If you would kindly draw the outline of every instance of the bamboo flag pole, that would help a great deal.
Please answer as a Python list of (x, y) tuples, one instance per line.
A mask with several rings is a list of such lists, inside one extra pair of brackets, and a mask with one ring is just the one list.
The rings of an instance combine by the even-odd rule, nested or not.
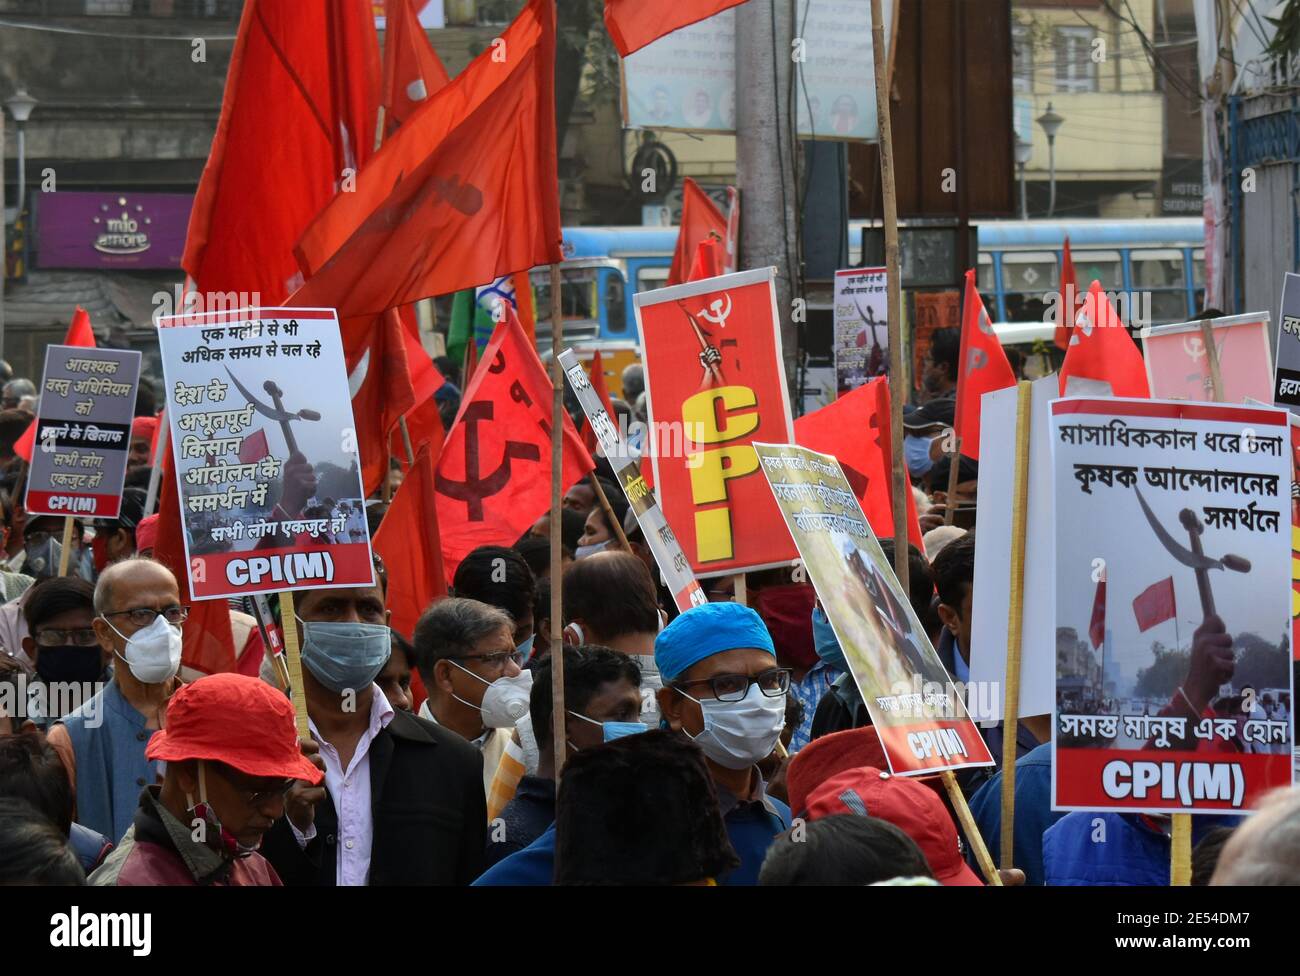
[(589, 484), (592, 488), (608, 522), (622, 549), (631, 553), (631, 547), (623, 528), (616, 515), (594, 471), (588, 473), (587, 479)]
[(734, 602), (748, 607), (747, 580), (744, 573), (738, 573), (734, 578), (733, 584), (734, 592)]
[(956, 504), (956, 489), (958, 481), (962, 437), (954, 437), (953, 451), (950, 455), (950, 466), (948, 478), (944, 521), (944, 525), (952, 525), (954, 520)]
[(66, 576), (69, 564), (71, 539), (74, 526), (74, 518), (68, 515), (64, 520), (62, 539), (62, 547), (58, 570), (58, 577)]
[(1211, 321), (1207, 319), (1202, 319), (1200, 325), (1201, 335), (1208, 359), (1213, 399), (1216, 402), (1223, 402), (1224, 398), (1220, 363), (1217, 348), (1214, 341)]
[[(564, 681), (561, 556), (563, 441), (563, 375), (559, 358), (562, 340), (561, 265), (553, 262), (550, 269), (551, 315), (551, 373), (553, 388), (553, 402), (551, 432), (551, 449), (552, 492), (550, 526), (551, 636), (550, 634), (554, 760), (557, 783), (566, 758), (566, 713), (564, 703)], [(545, 730), (536, 730), (540, 736)]]
[(293, 590), (280, 591), (281, 624), (284, 642), (284, 657), (290, 685), (291, 699), (294, 708), (297, 730), (300, 738), (309, 739), (311, 735), (308, 723), (308, 717), (302, 673), (300, 648), (296, 623), (296, 617)]
[(1003, 869), (1013, 868), (1017, 729), (1019, 722), (1020, 679), (1023, 632), (1024, 571), (1029, 469), (1029, 451), (1032, 416), (1032, 383), (1022, 380), (1018, 385), (1014, 491), (1012, 502), (1010, 580), (1008, 618), (1008, 640), (1004, 681), (1004, 711), (1002, 754), (1000, 863)]
[(884, 37), (882, 0), (871, 0), (873, 55), (879, 129), (887, 284), (887, 309), (890, 364), (891, 395), (892, 484), (891, 501), (893, 509), (895, 548), (895, 573), (904, 593), (909, 592), (906, 499), (908, 483), (903, 457), (903, 435), (902, 420), (904, 366), (903, 361), (897, 213), (887, 59)]
[(1002, 886), (1002, 881), (985, 844), (954, 775), (951, 771), (943, 771), (941, 777), (953, 808), (957, 815), (963, 831), (990, 886)]

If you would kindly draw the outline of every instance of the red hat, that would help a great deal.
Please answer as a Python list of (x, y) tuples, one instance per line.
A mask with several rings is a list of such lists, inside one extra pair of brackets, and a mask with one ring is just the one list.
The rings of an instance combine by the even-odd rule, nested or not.
[(286, 697), (259, 679), (234, 673), (219, 673), (201, 678), (175, 692), (168, 703), (165, 728), (155, 733), (147, 745), (146, 758), (171, 762), (202, 759), (222, 762), (249, 776), (302, 779), (317, 785), (324, 774), (300, 752), (294, 709)]
[(872, 766), (844, 771), (826, 780), (808, 797), (807, 819), (812, 820), (835, 814), (852, 814), (873, 816), (894, 824), (914, 840), (925, 856), (934, 876), (941, 884), (951, 886), (979, 886), (983, 883), (962, 859), (956, 829), (943, 803), (931, 789), (906, 777), (897, 777)]
[(157, 417), (145, 415), (133, 418), (131, 434), (132, 439), (143, 438), (148, 438), (152, 441), (158, 430), (159, 421)]
[[(846, 770), (869, 766), (878, 769), (890, 769), (878, 736), (873, 726), (865, 726), (828, 734), (815, 739), (796, 753), (791, 759), (786, 772), (787, 795), (790, 809), (797, 815), (806, 808), (809, 795), (828, 779)], [(943, 791), (941, 776), (924, 776), (916, 779), (934, 790), (942, 799)]]
[(159, 515), (155, 513), (144, 518), (138, 523), (135, 529), (136, 547), (138, 552), (145, 553), (151, 552), (155, 548), (158, 532)]

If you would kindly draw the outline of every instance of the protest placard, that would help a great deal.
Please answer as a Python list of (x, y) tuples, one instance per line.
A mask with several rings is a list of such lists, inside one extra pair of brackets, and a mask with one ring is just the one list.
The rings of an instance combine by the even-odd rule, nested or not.
[(835, 272), (833, 319), (834, 353), (837, 381), (837, 392), (841, 395), (859, 387), (872, 378), (886, 374), (888, 367), (888, 319), (887, 315), (886, 268), (874, 268), (839, 270)]
[(904, 776), (994, 763), (980, 734), (966, 711), (961, 689), (955, 687), (902, 590), (836, 458), (791, 445), (755, 443), (762, 470), (841, 647), (882, 744), (892, 772)]
[(333, 309), (264, 308), (160, 318), (159, 339), (166, 385), (167, 409), (192, 595), (198, 599), (297, 589), (372, 585), (374, 581), (350, 396), (337, 318)]
[[(730, 9), (661, 37), (622, 60), (622, 114), (627, 127), (639, 128), (731, 132), (736, 128), (736, 11)], [(818, 1), (798, 0), (793, 16), (799, 25), (797, 46), (791, 53), (798, 76), (794, 109), (799, 138), (875, 141), (879, 136), (873, 65), (871, 6), (858, 0)], [(886, 0), (882, 16), (886, 48), (890, 42), (897, 0)]]
[[(1021, 603), (1022, 653), (1020, 658), (1019, 715), (1030, 716), (1052, 714), (1055, 688), (1055, 661), (1043, 649), (1053, 647), (1056, 623), (1051, 588), (1043, 584), (1054, 574), (1052, 464), (1049, 403), (1058, 396), (1058, 378), (1054, 373), (1033, 382), (1031, 392), (1027, 506), (1025, 521), (1024, 589), (1028, 591)], [(976, 546), (973, 590), (981, 595), (972, 605), (969, 709), (977, 721), (1000, 720), (1004, 711), (1003, 697), (1009, 629), (1008, 608), (1011, 602), (1008, 546)], [(986, 393), (982, 399), (981, 427), (999, 435), (983, 439), (976, 522), (981, 538), (1011, 539), (1013, 523), (1013, 493), (1018, 435), (1016, 387)]]
[(1154, 327), (1143, 337), (1144, 355), (1151, 394), (1153, 398), (1240, 403), (1252, 398), (1269, 403), (1273, 388), (1273, 373), (1270, 349), (1270, 317), (1267, 311), (1209, 319), (1217, 353), (1223, 396), (1216, 397), (1213, 388), (1211, 358), (1204, 342), (1201, 320)]
[(35, 441), (24, 504), (27, 514), (113, 519), (118, 516), (127, 462), (141, 360), (140, 352), (55, 345), (47, 347)]
[(1272, 401), (1275, 405), (1287, 408), (1294, 413), (1300, 413), (1300, 274), (1285, 273), (1280, 304), (1274, 394)]
[(566, 350), (559, 356), (559, 361), (597, 439), (601, 450), (607, 458), (635, 516), (667, 586), (680, 611), (709, 602), (691, 571), (690, 564), (641, 472), (638, 459), (632, 456), (621, 431), (616, 427), (592, 386), (585, 370), (572, 350)]
[(751, 445), (756, 440), (791, 442), (794, 438), (784, 368), (772, 268), (762, 268), (637, 294), (633, 302), (642, 339), (654, 482), (659, 501), (697, 576), (713, 576), (786, 564), (796, 556)]
[(1054, 808), (1179, 813), (1198, 811), (1245, 813), (1265, 791), (1292, 782), (1292, 718), (1278, 700), (1291, 698), (1289, 525), (1290, 441), (1286, 412), (1269, 408), (1170, 401), (1070, 398), (1051, 404), (1056, 524), (1056, 710), (1053, 726)]

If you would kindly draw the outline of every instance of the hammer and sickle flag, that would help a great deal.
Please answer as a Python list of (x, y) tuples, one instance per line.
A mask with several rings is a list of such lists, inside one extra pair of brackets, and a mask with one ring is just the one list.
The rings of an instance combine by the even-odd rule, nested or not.
[[(442, 540), (444, 569), (449, 582), (462, 558), (480, 545), (511, 545), (550, 508), (552, 480), (550, 433), (553, 389), (547, 372), (510, 307), (486, 347), (481, 363), (464, 394), (460, 411), (439, 456), (435, 479), (438, 523)], [(595, 467), (569, 416), (564, 416), (564, 439), (561, 487), (566, 490)]]

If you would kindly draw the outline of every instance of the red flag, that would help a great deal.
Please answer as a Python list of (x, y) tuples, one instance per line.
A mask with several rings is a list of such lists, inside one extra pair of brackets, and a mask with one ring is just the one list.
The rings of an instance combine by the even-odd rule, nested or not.
[(1075, 271), (1072, 260), (1068, 235), (1064, 241), (1064, 251), (1061, 266), (1059, 300), (1057, 306), (1057, 315), (1054, 344), (1063, 351), (1068, 350), (1068, 343), (1080, 302)]
[(709, 196), (700, 189), (693, 179), (687, 177), (683, 184), (683, 205), (678, 237), (671, 266), (666, 284), (670, 286), (694, 279), (690, 275), (692, 264), (696, 258), (700, 243), (715, 235), (718, 241), (727, 241), (728, 221)]
[(698, 244), (687, 280), (694, 281), (718, 276), (724, 273), (724, 251), (721, 239), (711, 236)]
[(530, 275), (528, 271), (519, 271), (512, 276), (518, 317), (523, 328), (530, 341), (536, 345), (536, 319)]
[(260, 460), (270, 453), (265, 430), (260, 428), (257, 432), (244, 438), (237, 453), (238, 460), (242, 464), (249, 464)]
[(1141, 352), (1098, 283), (1095, 279), (1079, 312), (1059, 378), (1061, 395), (1108, 395), (1118, 397), (1150, 398), (1148, 380)]
[(1089, 629), (1089, 636), (1094, 648), (1100, 647), (1104, 641), (1105, 631), (1106, 581), (1103, 579), (1098, 582)]
[[(891, 482), (890, 400), (886, 377), (877, 377), (833, 402), (794, 421), (795, 439), (800, 446), (836, 457), (860, 502), (873, 531), (881, 538), (892, 538), (894, 534)], [(910, 489), (906, 492), (908, 535), (909, 541), (920, 547), (922, 538), (913, 495)]]
[(657, 39), (679, 29), (705, 19), (744, 2), (744, 0), (606, 0), (604, 14), (605, 24), (617, 50), (624, 57)]
[[(509, 305), (505, 317), (495, 330), (483, 356), (483, 365), (467, 386), (459, 414), (447, 438), (436, 472), (437, 512), (441, 528), (445, 571), (449, 581), (462, 558), (476, 547), (489, 544), (510, 545), (550, 507), (552, 478), (550, 437), (552, 389), (547, 372)], [(564, 419), (563, 486), (572, 485), (595, 467), (567, 415)]]
[[(97, 348), (96, 342), (88, 313), (83, 307), (77, 306), (62, 345), (86, 348)], [(37, 430), (37, 421), (33, 420), (25, 431), (14, 443), (14, 452), (30, 464)]]
[(402, 123), (426, 100), (449, 82), (449, 77), (418, 19), (417, 11), (410, 0), (385, 0), (386, 26), (384, 46), (382, 102), (386, 113), (385, 123), (390, 129)]
[(236, 670), (237, 656), (231, 627), (229, 603), (224, 599), (193, 600), (188, 580), (179, 503), (171, 449), (164, 453), (159, 505), (158, 529), (153, 558), (168, 567), (177, 579), (182, 603), (190, 608), (190, 614), (183, 628), (182, 667), (205, 675)]
[[(395, 308), (375, 318), (373, 329), (365, 333), (347, 326), (342, 328), (364, 490), (367, 495), (376, 490), (384, 478), (389, 463), (388, 436), (400, 417), (414, 406), (415, 401), (406, 353), (405, 329)], [(351, 343), (360, 336), (366, 343), (353, 349)]]
[(403, 308), (399, 314), (403, 324), (402, 335), (414, 398), (418, 405), (433, 395), (446, 381), (425, 350), (418, 337), (416, 327), (407, 313), (410, 307)]
[(391, 625), (409, 639), (421, 614), (433, 601), (446, 595), (446, 578), (442, 564), (442, 549), (438, 528), (435, 476), (430, 451), (428, 446), (417, 454), (413, 469), (398, 489), (372, 541), (373, 550), (383, 559), (388, 578), (387, 607), (391, 614)]
[[(606, 385), (602, 360), (600, 350), (595, 350), (589, 369), (589, 374), (592, 387), (611, 419), (615, 420), (615, 415)], [(598, 441), (595, 432), (590, 423), (584, 416), (581, 428), (582, 439), (588, 451), (594, 454), (598, 446)]]
[(1169, 577), (1148, 587), (1133, 600), (1133, 608), (1140, 631), (1145, 631), (1164, 621), (1172, 619), (1176, 616), (1175, 594), (1173, 582), (1173, 578)]
[(292, 249), (306, 227), (335, 195), (341, 181), (350, 180), (370, 156), (374, 139), (379, 87), (379, 54), (371, 0), (340, 0), (330, 3), (303, 3), (299, 0), (246, 0), (231, 58), (217, 130), (193, 205), (182, 266), (194, 278), (201, 293), (257, 293), (244, 301), (249, 304), (275, 305), (301, 281)]
[(555, 5), (549, 0), (531, 0), (513, 23), (451, 83), (425, 102), (385, 144), (359, 176), (355, 192), (339, 194), (303, 235), (296, 250), (307, 282), (290, 300), (295, 305), (339, 308), (341, 318), (370, 315), (432, 295), (445, 294), (495, 280), (499, 276), (562, 260), (554, 104)]
[(961, 440), (961, 454), (976, 460), (979, 456), (981, 399), (983, 394), (1015, 385), (1016, 379), (975, 285), (975, 270), (967, 270), (955, 409), (954, 432)]
[[(405, 415), (412, 452), (417, 456), (423, 447), (428, 446), (432, 463), (436, 466), (445, 440), (445, 433), (437, 401), (431, 397), (418, 405)], [(390, 434), (392, 455), (400, 458), (403, 472), (409, 471), (410, 466), (407, 460), (404, 444), (399, 431)]]

